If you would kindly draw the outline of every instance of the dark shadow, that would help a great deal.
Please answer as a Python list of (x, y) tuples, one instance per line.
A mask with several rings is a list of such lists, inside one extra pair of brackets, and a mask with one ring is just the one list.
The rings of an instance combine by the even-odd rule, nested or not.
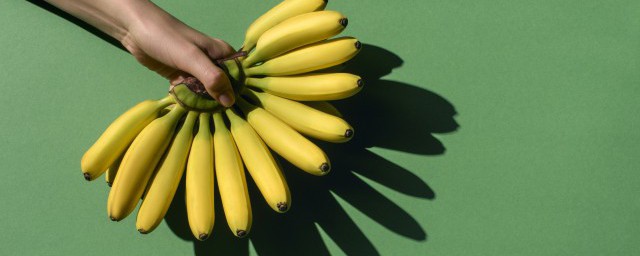
[(371, 45), (365, 45), (361, 53), (346, 65), (345, 72), (353, 73), (362, 76), (365, 82), (365, 87), (361, 92), (350, 98), (335, 103), (345, 117), (356, 129), (356, 135), (350, 143), (362, 147), (380, 147), (424, 155), (436, 155), (444, 153), (445, 148), (439, 140), (431, 134), (438, 133), (445, 133), (452, 132), (458, 129), (458, 125), (453, 117), (457, 114), (452, 104), (442, 97), (432, 92), (410, 84), (382, 79), (382, 77), (390, 73), (392, 69), (400, 67), (403, 62), (398, 56), (382, 48)]
[[(318, 143), (331, 159), (333, 171), (325, 177), (316, 177), (303, 172), (280, 159), (292, 193), (292, 207), (286, 214), (275, 213), (266, 204), (252, 181), (248, 179), (253, 211), (253, 224), (249, 237), (240, 239), (233, 236), (226, 223), (216, 190), (216, 222), (212, 237), (203, 242), (195, 240), (189, 229), (184, 203), (184, 179), (165, 218), (170, 229), (181, 239), (194, 241), (195, 255), (249, 255), (249, 241), (260, 255), (329, 255), (329, 251), (322, 237), (320, 229), (347, 255), (379, 255), (377, 249), (339, 203), (338, 198), (346, 202), (368, 217), (393, 232), (413, 240), (422, 241), (427, 240), (427, 233), (411, 215), (359, 177), (364, 177), (403, 194), (430, 200), (435, 199), (435, 192), (416, 173), (424, 170), (408, 170), (371, 152), (366, 148), (377, 147), (423, 155), (439, 155), (445, 153), (445, 146), (432, 134), (453, 132), (459, 128), (454, 118), (456, 112), (454, 106), (448, 101), (435, 93), (414, 85), (381, 79), (404, 63), (400, 57), (380, 47), (365, 44), (359, 55), (344, 65), (332, 69), (360, 75), (366, 83), (362, 91), (353, 97), (333, 103), (357, 131), (353, 141), (343, 144)], [(28, 0), (32, 4), (49, 11), (75, 24), (118, 48), (126, 51), (119, 42), (84, 22), (42, 1)]]
[(85, 22), (73, 16), (42, 0), (26, 0), (30, 3), (54, 14), (78, 26), (84, 30), (92, 34), (110, 44), (128, 53), (126, 49), (119, 41), (96, 28)]

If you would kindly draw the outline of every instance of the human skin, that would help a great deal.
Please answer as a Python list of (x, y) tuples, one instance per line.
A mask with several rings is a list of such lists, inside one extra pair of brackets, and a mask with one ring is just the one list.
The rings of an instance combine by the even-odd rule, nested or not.
[(94, 26), (119, 41), (142, 65), (168, 79), (172, 85), (176, 85), (189, 76), (193, 76), (200, 80), (210, 95), (224, 106), (231, 106), (234, 102), (234, 94), (229, 79), (221, 69), (215, 65), (212, 60), (223, 58), (235, 53), (234, 49), (227, 43), (219, 39), (207, 36), (183, 23), (150, 1), (143, 0), (45, 0), (58, 8)]

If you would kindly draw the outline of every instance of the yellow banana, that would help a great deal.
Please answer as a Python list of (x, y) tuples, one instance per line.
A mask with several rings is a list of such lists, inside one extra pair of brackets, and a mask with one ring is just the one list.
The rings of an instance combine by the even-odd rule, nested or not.
[(189, 153), (193, 137), (194, 126), (199, 113), (190, 111), (187, 115), (186, 119), (177, 132), (166, 153), (159, 164), (156, 172), (148, 184), (146, 194), (137, 215), (136, 226), (138, 231), (144, 234), (151, 232), (158, 226), (164, 217), (172, 201), (183, 174)]
[(317, 74), (307, 74), (294, 76), (274, 77), (250, 77), (246, 79), (246, 84), (253, 87), (258, 88), (271, 94), (294, 100), (305, 101), (337, 100), (349, 97), (360, 91), (363, 85), (362, 79), (358, 76), (347, 73), (319, 73)]
[(305, 13), (321, 10), (326, 6), (327, 0), (285, 0), (265, 13), (253, 22), (246, 31), (245, 38), (242, 49), (248, 52), (253, 49), (261, 35), (266, 31), (283, 21), (289, 18)]
[(215, 157), (215, 161), (216, 177), (220, 195), (227, 222), (233, 234), (239, 237), (243, 237), (247, 235), (250, 230), (252, 222), (252, 215), (250, 202), (242, 160), (239, 153), (234, 140), (224, 121), (221, 111), (213, 114), (215, 129), (213, 137)]
[(193, 235), (200, 240), (206, 240), (210, 235), (213, 228), (215, 219), (214, 210), (214, 156), (212, 139), (210, 127), (211, 114), (206, 112), (199, 115), (199, 128), (193, 140), (187, 163), (185, 199), (189, 225)]
[(109, 187), (111, 187), (114, 181), (121, 162), (124, 155), (124, 153), (118, 157), (105, 173), (105, 180)]
[(259, 38), (255, 49), (243, 62), (243, 66), (248, 67), (259, 62), (264, 61), (299, 47), (320, 41), (334, 36), (340, 33), (348, 24), (348, 19), (340, 13), (335, 11), (319, 11), (317, 12), (305, 13), (285, 20), (263, 33)]
[(283, 122), (262, 108), (254, 106), (247, 102), (243, 98), (239, 98), (237, 103), (245, 114), (248, 122), (256, 131), (268, 146), (284, 158), (299, 168), (311, 174), (319, 176), (327, 174), (330, 170), (330, 163), (326, 155), (320, 148)]
[(260, 65), (246, 68), (244, 73), (248, 76), (255, 76), (259, 75), (276, 76), (292, 75), (304, 73), (334, 66), (346, 62), (358, 53), (361, 47), (361, 43), (357, 39), (350, 37), (334, 38), (305, 46), (294, 50), (264, 62)]
[(241, 156), (249, 173), (268, 204), (274, 210), (278, 212), (286, 212), (290, 207), (291, 201), (289, 189), (284, 176), (278, 164), (260, 137), (251, 126), (230, 108), (225, 111), (231, 123), (231, 132), (237, 144)]
[(83, 156), (81, 162), (81, 169), (86, 180), (92, 180), (98, 177), (109, 168), (118, 157), (122, 155), (125, 150), (142, 130), (150, 123), (159, 116), (160, 111), (168, 105), (173, 103), (172, 97), (167, 97), (157, 101), (147, 100), (138, 104), (127, 111), (110, 124), (100, 137), (88, 150)]
[[(318, 139), (331, 142), (345, 142), (351, 139), (354, 133), (353, 128), (345, 121), (341, 118), (331, 115), (295, 101), (290, 100), (266, 93), (254, 92), (250, 90), (245, 90), (245, 93), (255, 97), (263, 108), (273, 115), (299, 132), (308, 136)], [(273, 129), (276, 133), (275, 127), (267, 130)], [(253, 124), (249, 118), (249, 122)]]
[(326, 101), (306, 101), (304, 102), (299, 102), (304, 104), (306, 104), (305, 105), (327, 114), (342, 118), (343, 118), (343, 115), (341, 114), (337, 108), (330, 103)]
[[(173, 107), (180, 104), (174, 104), (167, 107), (161, 111), (161, 115), (163, 115), (170, 112)], [(144, 202), (145, 197), (150, 188), (150, 182), (149, 181), (141, 197), (141, 198)], [(157, 172), (157, 168), (152, 175), (150, 179), (150, 181), (153, 180), (154, 177), (156, 172)], [(166, 153), (167, 152), (163, 152), (163, 157)], [(161, 162), (157, 163), (160, 164)], [(162, 157), (161, 160), (162, 162)]]
[(109, 195), (107, 208), (109, 217), (114, 221), (118, 221), (129, 215), (136, 206), (146, 188), (146, 186), (158, 162), (164, 153), (173, 136), (177, 123), (187, 110), (179, 106), (175, 106), (168, 114), (155, 120), (142, 130), (132, 143), (123, 158)]

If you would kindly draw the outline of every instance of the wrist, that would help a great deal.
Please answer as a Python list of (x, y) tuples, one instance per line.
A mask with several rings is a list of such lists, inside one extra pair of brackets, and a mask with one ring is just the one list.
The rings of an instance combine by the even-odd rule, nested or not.
[(111, 0), (118, 7), (110, 12), (111, 18), (114, 22), (111, 33), (106, 32), (123, 44), (129, 38), (131, 33), (134, 28), (139, 26), (149, 14), (155, 11), (158, 7), (148, 0)]
[(129, 2), (126, 11), (126, 17), (122, 19), (123, 33), (116, 37), (123, 45), (127, 46), (128, 43), (133, 43), (136, 36), (152, 34), (154, 33), (150, 31), (156, 31), (160, 28), (166, 29), (166, 28), (175, 26), (182, 23), (177, 20), (161, 8), (150, 1), (146, 0), (118, 0)]

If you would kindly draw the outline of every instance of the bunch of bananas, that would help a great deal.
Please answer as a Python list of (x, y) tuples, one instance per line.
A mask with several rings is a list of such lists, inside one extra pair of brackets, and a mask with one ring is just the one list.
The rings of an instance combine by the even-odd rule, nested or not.
[(116, 222), (128, 216), (142, 199), (136, 222), (138, 232), (147, 233), (155, 229), (165, 216), (185, 171), (185, 198), (188, 221), (193, 234), (199, 240), (208, 239), (214, 224), (214, 188), (216, 179), (227, 223), (233, 234), (239, 237), (246, 236), (250, 230), (252, 217), (244, 166), (269, 206), (277, 212), (286, 212), (291, 205), (290, 193), (284, 176), (270, 149), (297, 167), (313, 175), (325, 175), (330, 171), (331, 165), (325, 153), (304, 136), (331, 142), (347, 142), (354, 134), (354, 130), (328, 101), (346, 98), (358, 92), (363, 84), (359, 76), (346, 73), (330, 73), (325, 69), (343, 63), (358, 53), (361, 45), (355, 38), (347, 37), (329, 39), (341, 32), (347, 26), (348, 20), (339, 12), (324, 10), (327, 0), (285, 0), (252, 23), (247, 32), (241, 52), (216, 62), (229, 76), (236, 92), (237, 103), (231, 108), (225, 108), (208, 96), (201, 83), (194, 78), (187, 78), (180, 84), (171, 88), (168, 96), (160, 100), (143, 101), (117, 118), (83, 156), (81, 166), (85, 179), (93, 180), (106, 172), (106, 181), (112, 186), (108, 198), (108, 216)]

